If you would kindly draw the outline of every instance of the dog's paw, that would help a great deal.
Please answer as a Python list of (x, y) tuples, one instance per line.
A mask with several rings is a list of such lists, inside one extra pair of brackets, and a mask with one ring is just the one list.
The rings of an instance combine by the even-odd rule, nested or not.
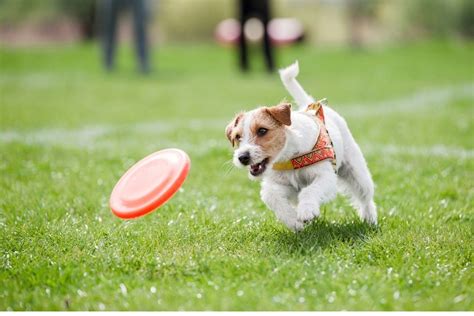
[(365, 221), (365, 222), (373, 225), (377, 225), (377, 213), (375, 203), (372, 201), (366, 205), (360, 209), (359, 208), (359, 213), (361, 220)]
[(288, 228), (295, 232), (298, 232), (304, 229), (305, 225), (303, 222), (298, 221), (294, 221), (289, 227), (288, 225)]
[(319, 216), (319, 207), (312, 204), (306, 203), (300, 203), (296, 209), (297, 213), (297, 221), (304, 223), (308, 223), (309, 222), (314, 218)]
[(373, 225), (377, 225), (377, 214), (375, 213), (364, 213), (360, 215), (361, 219), (361, 220), (369, 224)]
[(289, 229), (295, 232), (300, 231), (304, 228), (304, 223), (297, 220), (295, 219), (297, 218), (279, 218), (280, 221)]

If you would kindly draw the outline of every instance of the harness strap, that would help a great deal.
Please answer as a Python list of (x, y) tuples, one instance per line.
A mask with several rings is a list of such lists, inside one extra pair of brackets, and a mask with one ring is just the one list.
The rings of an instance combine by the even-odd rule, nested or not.
[(272, 168), (279, 171), (288, 170), (296, 170), (330, 158), (334, 169), (336, 172), (336, 156), (332, 141), (325, 125), (325, 119), (322, 105), (326, 103), (326, 99), (324, 99), (311, 104), (307, 106), (306, 112), (315, 110), (315, 117), (318, 121), (320, 129), (318, 138), (312, 150), (309, 152), (286, 161), (279, 162), (275, 162)]

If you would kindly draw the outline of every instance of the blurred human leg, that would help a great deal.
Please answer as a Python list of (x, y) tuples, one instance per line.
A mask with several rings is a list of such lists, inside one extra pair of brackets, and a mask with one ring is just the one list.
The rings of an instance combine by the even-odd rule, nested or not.
[(239, 64), (242, 71), (246, 71), (249, 69), (248, 58), (248, 52), (246, 40), (244, 32), (244, 28), (247, 18), (247, 14), (249, 3), (245, 0), (239, 0), (239, 18), (240, 26), (239, 49)]
[(136, 0), (132, 2), (135, 43), (137, 57), (139, 64), (139, 68), (141, 72), (146, 73), (150, 71), (149, 60), (148, 48), (147, 35), (147, 22), (148, 22), (146, 9), (146, 5), (145, 0)]
[(102, 25), (103, 56), (105, 68), (110, 71), (114, 69), (114, 64), (116, 45), (116, 32), (118, 15), (119, 7), (119, 0), (103, 0), (102, 3), (101, 14), (103, 18)]
[(264, 28), (263, 49), (265, 60), (266, 65), (267, 69), (270, 73), (274, 71), (274, 65), (273, 52), (272, 45), (268, 32), (268, 19), (267, 19), (263, 21)]

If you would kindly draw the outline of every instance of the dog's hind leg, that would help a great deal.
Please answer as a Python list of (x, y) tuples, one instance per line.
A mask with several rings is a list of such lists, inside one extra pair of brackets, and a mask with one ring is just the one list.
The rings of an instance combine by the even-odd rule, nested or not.
[(351, 159), (348, 161), (344, 161), (338, 171), (339, 180), (342, 182), (346, 194), (351, 198), (351, 202), (358, 212), (360, 218), (368, 223), (377, 224), (377, 213), (375, 204), (373, 199), (374, 195), (374, 185), (365, 160), (358, 146), (354, 143), (350, 145), (355, 145), (351, 152)]

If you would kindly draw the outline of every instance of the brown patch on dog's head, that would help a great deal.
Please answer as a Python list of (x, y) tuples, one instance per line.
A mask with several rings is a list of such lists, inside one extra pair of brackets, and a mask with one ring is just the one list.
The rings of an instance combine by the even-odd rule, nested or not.
[(234, 148), (237, 145), (240, 140), (242, 133), (243, 126), (242, 125), (242, 119), (244, 115), (243, 111), (242, 113), (237, 114), (235, 118), (227, 125), (225, 132), (228, 139), (231, 143)]
[(274, 119), (281, 124), (283, 124), (289, 126), (291, 125), (291, 104), (289, 103), (282, 103), (280, 104), (272, 107), (266, 108), (266, 110), (273, 118)]
[(291, 105), (286, 103), (285, 104), (281, 104), (271, 107), (264, 107), (257, 110), (253, 116), (253, 119), (250, 126), (251, 139), (254, 139), (253, 143), (259, 147), (263, 155), (270, 160), (273, 160), (284, 147), (286, 140), (286, 135), (285, 131), (287, 126), (291, 125)]

